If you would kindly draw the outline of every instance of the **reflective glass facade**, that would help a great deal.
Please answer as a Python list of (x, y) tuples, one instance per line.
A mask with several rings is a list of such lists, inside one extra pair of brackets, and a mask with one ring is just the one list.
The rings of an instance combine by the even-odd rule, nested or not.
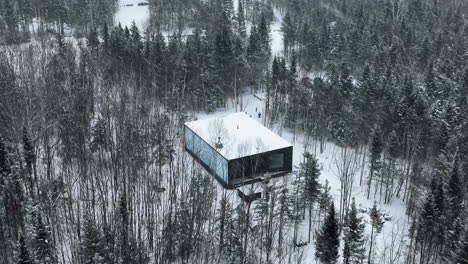
[(228, 173), (228, 161), (214, 149), (197, 135), (193, 131), (186, 127), (185, 128), (185, 144), (186, 148), (202, 162), (205, 167), (214, 173), (227, 184), (229, 184)]
[(217, 151), (189, 128), (185, 125), (185, 148), (205, 169), (214, 174), (219, 181), (227, 188), (231, 189), (246, 184), (261, 180), (266, 173), (274, 177), (284, 175), (292, 171), (293, 146), (285, 148), (270, 151), (257, 154), (229, 160), (225, 158)]

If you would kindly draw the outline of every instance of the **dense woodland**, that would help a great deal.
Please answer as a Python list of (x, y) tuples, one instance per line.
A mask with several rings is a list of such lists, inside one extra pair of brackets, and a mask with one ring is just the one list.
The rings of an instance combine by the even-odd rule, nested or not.
[[(50, 0), (44, 1), (0, 0), (0, 263), (302, 263), (306, 255), (320, 263), (468, 263), (468, 21), (468, 0), (242, 0), (234, 5), (231, 0), (149, 0), (150, 20), (147, 29), (114, 25), (113, 16), (119, 6), (116, 0)], [(269, 126), (280, 124), (294, 133), (317, 140), (319, 153), (330, 143), (341, 146), (335, 157), (341, 192), (339, 202), (333, 201), (329, 186), (318, 181), (322, 169), (313, 153), (304, 153), (303, 161), (282, 185), (264, 185), (262, 198), (252, 203), (243, 202), (230, 192), (223, 190), (213, 178), (187, 156), (182, 147), (182, 123), (194, 118), (194, 112), (212, 112), (225, 106), (228, 100), (250, 92), (263, 92), (266, 96), (265, 123)], [(404, 201), (410, 225), (399, 233), (407, 239), (388, 238), (391, 246), (375, 250), (376, 240), (390, 217), (380, 210), (380, 205), (393, 203), (397, 199)], [(272, 55), (270, 32), (279, 15), (285, 51)], [(375, 205), (365, 210), (358, 209), (350, 190), (358, 184)], [(309, 232), (307, 242), (297, 238), (304, 230)]]

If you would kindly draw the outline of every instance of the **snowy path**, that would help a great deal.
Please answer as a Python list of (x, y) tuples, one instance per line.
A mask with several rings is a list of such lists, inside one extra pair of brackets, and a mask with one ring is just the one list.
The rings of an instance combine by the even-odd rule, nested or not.
[(119, 7), (114, 19), (114, 24), (117, 25), (120, 23), (123, 27), (130, 27), (134, 20), (141, 33), (142, 32), (145, 31), (149, 17), (149, 5), (144, 5), (140, 6), (139, 4), (144, 3), (149, 3), (145, 0), (119, 0)]

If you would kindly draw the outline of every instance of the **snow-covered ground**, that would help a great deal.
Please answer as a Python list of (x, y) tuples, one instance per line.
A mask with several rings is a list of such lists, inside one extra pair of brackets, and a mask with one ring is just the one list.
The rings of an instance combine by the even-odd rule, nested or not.
[(275, 18), (270, 28), (271, 47), (272, 55), (275, 56), (280, 56), (283, 54), (284, 50), (283, 34), (282, 33), (281, 28), (284, 15), (276, 8), (273, 9), (274, 14), (274, 18)]
[(138, 3), (149, 3), (145, 0), (119, 0), (119, 7), (117, 12), (115, 15), (115, 25), (121, 24), (123, 28), (124, 26), (130, 27), (134, 20), (141, 32), (145, 31), (148, 23), (149, 17), (149, 6), (145, 5), (139, 6)]
[[(337, 174), (337, 165), (342, 148), (330, 142), (326, 143), (322, 154), (318, 150), (318, 142), (313, 139), (308, 138), (302, 133), (293, 134), (291, 130), (284, 128), (282, 124), (278, 123), (269, 128), (294, 146), (294, 155), (293, 160), (294, 166), (298, 166), (305, 151), (315, 154), (322, 169), (320, 179), (321, 184), (328, 183), (331, 188), (331, 194), (334, 199), (337, 208), (340, 204), (340, 181)], [(404, 255), (397, 251), (406, 237), (409, 225), (404, 203), (398, 199), (393, 199), (390, 205), (379, 204), (380, 209), (392, 218), (385, 224), (381, 234), (376, 237), (374, 254), (378, 257), (386, 259), (385, 263), (403, 263), (396, 255)], [(214, 113), (191, 113), (191, 120), (225, 116), (230, 113), (245, 112), (264, 125), (266, 124), (264, 119), (265, 103), (264, 94), (247, 94), (240, 96), (239, 100), (229, 99), (226, 108), (220, 109)], [(138, 6), (138, 3), (145, 0), (120, 0), (119, 9), (115, 17), (115, 24), (120, 23), (124, 26), (130, 26), (133, 20), (142, 31), (146, 28), (147, 21), (149, 17), (149, 6)], [(272, 56), (281, 56), (284, 51), (283, 36), (281, 30), (283, 15), (275, 7), (274, 12), (275, 18), (270, 28), (271, 48)], [(368, 222), (370, 218), (363, 212), (372, 207), (374, 202), (373, 195), (368, 201), (364, 187), (359, 186), (359, 178), (362, 171), (357, 171), (350, 197), (354, 197), (363, 217)], [(295, 263), (316, 263), (314, 255), (314, 244), (312, 243), (297, 251)], [(299, 232), (300, 236), (299, 241), (307, 240), (308, 223), (305, 221)], [(234, 191), (227, 191), (218, 185), (218, 193), (228, 192), (231, 197), (238, 197)], [(310, 77), (324, 76), (324, 72), (312, 72), (303, 74)], [(281, 181), (292, 183), (292, 176), (285, 176)], [(364, 178), (367, 174), (367, 166), (363, 166), (363, 172)], [(367, 236), (370, 236), (370, 224), (367, 223)], [(237, 11), (237, 1), (234, 0), (234, 7)], [(292, 227), (290, 232), (287, 236), (292, 237)], [(261, 117), (257, 116), (260, 111)], [(405, 250), (404, 247), (398, 250)], [(125, 6), (131, 4), (134, 6)]]
[[(315, 154), (321, 167), (320, 183), (324, 185), (327, 181), (331, 189), (331, 194), (334, 199), (335, 206), (338, 210), (340, 203), (340, 190), (341, 184), (338, 177), (337, 168), (340, 159), (340, 155), (342, 148), (330, 142), (325, 144), (323, 154), (318, 149), (319, 143), (312, 139), (307, 139), (303, 133), (297, 133), (295, 136), (290, 129), (285, 128), (280, 124), (275, 124), (269, 128), (279, 135), (294, 146), (293, 157), (293, 164), (296, 168), (302, 160), (305, 151)], [(394, 259), (394, 262), (387, 263), (401, 263), (401, 256), (403, 255), (399, 250), (405, 250), (402, 242), (408, 237), (406, 236), (409, 226), (408, 219), (405, 213), (405, 203), (399, 199), (393, 199), (390, 204), (379, 204), (379, 197), (375, 197), (378, 204), (378, 206), (385, 215), (391, 217), (391, 220), (385, 223), (381, 234), (376, 237), (374, 247), (374, 255), (379, 259)], [(238, 105), (234, 99), (229, 99), (227, 107), (214, 113), (192, 113), (192, 119), (205, 119), (213, 117), (221, 117), (227, 114), (242, 111), (253, 117), (259, 122), (264, 123), (264, 119), (256, 117), (259, 111), (263, 114), (265, 107), (265, 103), (263, 95), (247, 94), (241, 95)], [(351, 197), (355, 197), (356, 205), (367, 225), (367, 235), (369, 239), (371, 229), (370, 220), (365, 211), (371, 208), (374, 203), (374, 198), (372, 194), (370, 199), (368, 200), (365, 186), (359, 186), (359, 179), (361, 172), (360, 169), (355, 176)], [(312, 243), (300, 249), (306, 252), (297, 263), (316, 263), (314, 255), (314, 244)], [(304, 221), (299, 231), (299, 237), (298, 241), (307, 241), (308, 231), (308, 221)], [(288, 184), (292, 183), (292, 175), (280, 180), (282, 184)], [(368, 171), (366, 165), (363, 172), (366, 178)], [(287, 236), (292, 238), (293, 229), (291, 228), (290, 232)], [(228, 191), (232, 192), (231, 197), (236, 197), (235, 191)], [(252, 186), (252, 189), (258, 189), (258, 186)], [(220, 184), (218, 189), (222, 190)], [(319, 226), (314, 224), (315, 228)], [(217, 191), (220, 193), (224, 191)], [(361, 160), (362, 156), (358, 159)]]

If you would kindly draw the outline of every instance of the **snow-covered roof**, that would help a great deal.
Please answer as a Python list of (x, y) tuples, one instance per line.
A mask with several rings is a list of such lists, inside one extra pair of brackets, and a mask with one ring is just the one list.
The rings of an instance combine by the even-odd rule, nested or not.
[(212, 117), (207, 119), (194, 121), (185, 123), (185, 125), (197, 134), (201, 138), (211, 146), (216, 149), (216, 143), (220, 141), (224, 147), (216, 150), (228, 160), (229, 160), (288, 147), (292, 146), (291, 144), (243, 112), (240, 112), (227, 115), (223, 117)]

